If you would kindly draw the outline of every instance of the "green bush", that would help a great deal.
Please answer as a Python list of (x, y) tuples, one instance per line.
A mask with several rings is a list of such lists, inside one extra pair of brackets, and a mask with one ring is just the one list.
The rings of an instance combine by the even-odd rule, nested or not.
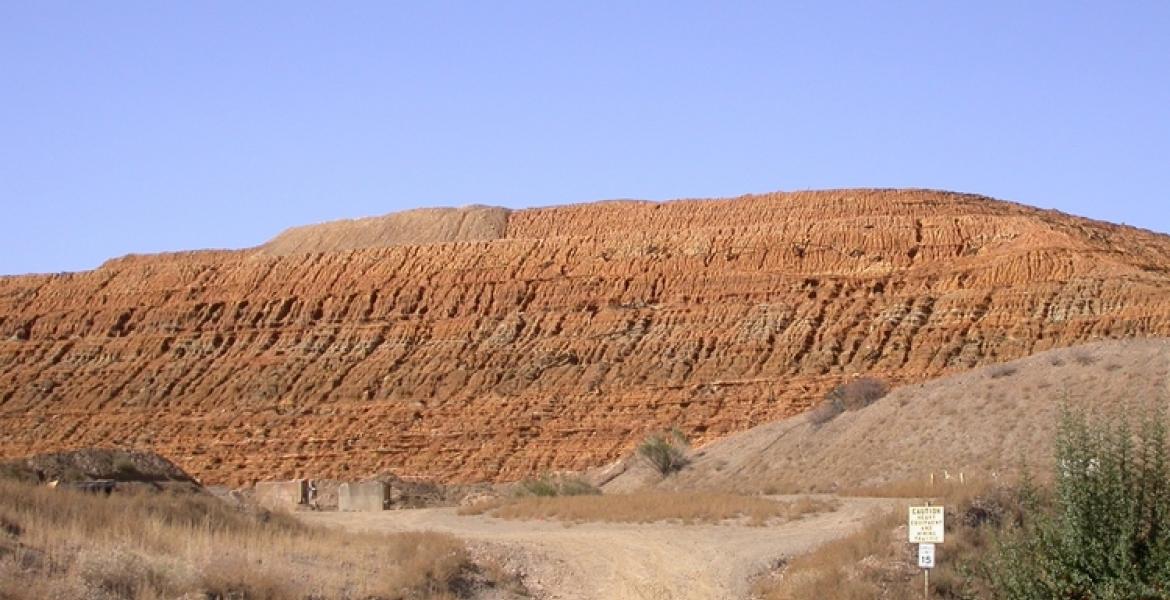
[(684, 434), (677, 427), (668, 432), (649, 435), (637, 448), (638, 455), (663, 476), (667, 476), (684, 468), (690, 462), (686, 452), (690, 445)]
[(1124, 421), (1090, 424), (1085, 416), (1065, 409), (1056, 440), (1055, 488), (1049, 503), (1026, 481), (1020, 494), (1026, 508), (1022, 522), (1003, 536), (985, 568), (985, 574), (997, 597), (1022, 600), (1062, 598), (1093, 599), (1143, 599), (1170, 598), (1170, 473), (1167, 462), (1165, 414), (1160, 410), (1142, 418), (1136, 432)]

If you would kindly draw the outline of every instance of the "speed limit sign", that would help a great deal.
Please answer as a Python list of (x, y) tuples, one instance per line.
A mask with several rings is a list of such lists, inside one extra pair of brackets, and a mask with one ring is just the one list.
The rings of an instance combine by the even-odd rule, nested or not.
[(918, 566), (923, 569), (932, 569), (935, 565), (935, 544), (931, 543), (920, 543), (918, 549)]

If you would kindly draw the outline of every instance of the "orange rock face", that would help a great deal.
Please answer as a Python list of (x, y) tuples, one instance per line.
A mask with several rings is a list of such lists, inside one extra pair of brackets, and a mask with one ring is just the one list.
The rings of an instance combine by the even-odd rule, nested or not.
[(728, 200), (655, 203), (617, 202), (506, 212), (476, 207), (471, 221), (442, 212), (436, 240), (420, 239), (420, 220), (358, 221), (359, 241), (332, 223), (316, 244), (312, 229), (301, 228), (257, 250), (126, 257), (85, 273), (0, 278), (0, 457), (96, 445), (145, 449), (161, 452), (206, 482), (232, 483), (297, 476), (343, 478), (386, 470), (453, 481), (513, 479), (547, 470), (580, 469), (601, 464), (629, 450), (646, 431), (677, 424), (700, 442), (802, 411), (845, 377), (866, 372), (903, 383), (1094, 339), (1170, 335), (1170, 237), (972, 196), (937, 192), (857, 190), (752, 196)]

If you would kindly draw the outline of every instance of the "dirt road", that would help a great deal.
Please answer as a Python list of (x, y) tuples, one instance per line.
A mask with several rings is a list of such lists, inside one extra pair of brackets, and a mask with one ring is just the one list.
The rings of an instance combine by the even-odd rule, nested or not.
[(458, 516), (454, 509), (423, 509), (366, 513), (325, 512), (299, 514), (308, 522), (360, 531), (389, 532), (423, 530), (447, 532), (474, 543), (485, 543), (492, 549), (520, 559), (525, 566), (525, 583), (538, 598), (566, 600), (661, 599), (721, 600), (747, 598), (750, 578), (781, 558), (798, 554), (853, 531), (873, 512), (891, 505), (885, 500), (841, 497), (839, 509), (771, 527), (728, 525), (630, 524), (589, 523), (567, 526), (559, 522), (502, 520), (484, 516)]

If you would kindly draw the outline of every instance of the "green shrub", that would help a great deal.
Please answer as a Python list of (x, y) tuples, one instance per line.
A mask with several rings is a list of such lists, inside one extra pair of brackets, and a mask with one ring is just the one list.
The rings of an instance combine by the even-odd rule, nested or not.
[(1055, 486), (1049, 507), (1031, 485), (1024, 484), (1021, 495), (1027, 508), (1021, 524), (1004, 535), (984, 571), (997, 597), (1023, 600), (1046, 598), (1123, 599), (1170, 598), (1170, 471), (1167, 459), (1165, 415), (1160, 410), (1143, 418), (1136, 432), (1125, 421), (1090, 424), (1083, 414), (1064, 410), (1056, 441)]
[(684, 468), (689, 462), (687, 455), (689, 444), (684, 434), (677, 427), (668, 432), (649, 435), (637, 448), (638, 455), (661, 475), (667, 476)]

